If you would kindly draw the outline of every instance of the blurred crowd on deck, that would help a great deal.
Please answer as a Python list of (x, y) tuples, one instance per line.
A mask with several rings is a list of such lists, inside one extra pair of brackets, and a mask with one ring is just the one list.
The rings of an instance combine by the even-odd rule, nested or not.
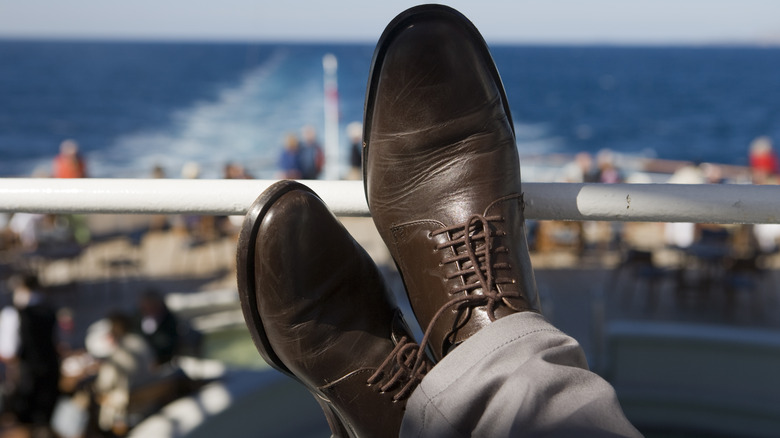
[[(5, 284), (0, 295), (0, 369), (2, 388), (0, 435), (12, 424), (28, 427), (33, 436), (52, 436), (57, 410), (86, 413), (81, 426), (96, 436), (123, 436), (135, 421), (129, 409), (132, 389), (172, 376), (176, 353), (181, 350), (182, 333), (188, 331), (166, 306), (160, 291), (139, 289), (136, 315), (111, 310), (92, 326), (83, 341), (87, 349), (76, 352), (68, 342), (76, 316), (67, 308), (56, 309), (47, 304), (45, 287), (40, 284), (35, 265), (1, 258), (0, 280)], [(765, 268), (764, 258), (778, 252), (780, 225), (657, 224), (664, 248), (680, 252), (678, 269), (671, 272), (678, 284), (687, 284), (685, 269), (691, 266), (713, 268), (725, 274), (746, 266), (756, 271)], [(613, 222), (581, 222), (529, 221), (531, 252), (542, 253), (561, 248), (571, 248), (578, 257), (607, 250), (623, 253), (619, 268), (641, 261), (649, 268), (635, 275), (654, 275), (662, 270), (649, 250), (635, 243), (636, 224)], [(84, 216), (29, 213), (0, 214), (0, 253), (19, 259), (39, 257), (75, 257), (96, 237)], [(750, 183), (767, 185), (780, 183), (780, 165), (770, 137), (757, 137), (748, 147), (748, 168), (709, 163), (678, 163), (668, 179), (669, 183), (695, 184)], [(321, 179), (326, 157), (313, 127), (309, 126), (286, 136), (277, 161), (278, 178)], [(606, 149), (594, 155), (582, 151), (560, 169), (558, 182), (595, 183), (649, 182), (622, 168), (618, 155)], [(219, 237), (235, 237), (243, 218), (190, 215), (152, 217), (149, 229), (177, 231), (186, 234), (192, 247)], [(51, 178), (88, 178), (88, 166), (74, 140), (65, 140), (51, 164)], [(347, 126), (349, 146), (349, 169), (343, 179), (362, 179), (362, 126), (357, 121)], [(253, 179), (251, 172), (238, 162), (224, 163), (223, 179)], [(180, 178), (200, 179), (201, 165), (192, 161), (182, 166)], [(168, 178), (165, 168), (156, 165), (149, 175), (154, 178)]]
[(138, 292), (136, 311), (109, 310), (99, 319), (90, 324), (84, 338), (79, 341), (73, 339), (74, 314), (67, 308), (57, 308), (51, 303), (50, 288), (43, 287), (34, 273), (18, 273), (11, 276), (0, 288), (4, 304), (0, 303), (0, 389), (0, 435), (27, 437), (112, 437), (125, 435), (133, 424), (174, 399), (185, 394), (190, 383), (177, 367), (176, 355), (193, 349), (186, 335), (188, 328), (168, 309), (161, 293), (153, 288)]
[[(620, 255), (612, 277), (624, 279), (621, 287), (611, 283), (607, 288), (625, 289), (628, 295), (636, 293), (637, 285), (644, 285), (649, 307), (658, 302), (659, 288), (670, 287), (679, 303), (685, 302), (689, 294), (725, 304), (724, 308), (733, 313), (736, 308), (733, 304), (741, 294), (755, 301), (774, 300), (771, 271), (776, 268), (780, 251), (780, 224), (647, 223), (627, 222), (599, 222), (529, 221), (529, 244), (537, 254), (552, 253), (557, 250), (570, 250), (580, 261), (599, 259), (600, 255), (616, 253)], [(615, 154), (609, 151), (601, 151), (594, 157), (586, 152), (578, 153), (571, 162), (561, 167), (557, 181), (575, 183), (647, 183), (662, 182), (672, 184), (740, 184), (777, 185), (780, 179), (777, 154), (769, 137), (761, 136), (752, 141), (748, 149), (748, 167), (711, 163), (674, 162), (666, 160), (647, 159), (638, 166), (636, 159), (624, 161), (631, 166), (623, 170)]]

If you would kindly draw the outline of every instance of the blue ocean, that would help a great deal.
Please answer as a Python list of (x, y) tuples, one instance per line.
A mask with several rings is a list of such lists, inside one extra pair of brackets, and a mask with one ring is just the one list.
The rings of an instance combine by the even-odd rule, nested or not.
[[(203, 178), (220, 178), (226, 162), (241, 162), (255, 178), (273, 178), (283, 138), (289, 132), (299, 132), (304, 125), (313, 125), (321, 135), (324, 131), (323, 55), (334, 54), (338, 60), (338, 87), (342, 156), (347, 160), (346, 124), (362, 120), (363, 102), (373, 44), (195, 43), (80, 42), (0, 40), (0, 176), (24, 176), (47, 171), (62, 139), (76, 139), (86, 160), (90, 177), (148, 177), (153, 166), (162, 166), (168, 176), (178, 177), (184, 164), (192, 160), (200, 164)], [(521, 156), (609, 150), (621, 153), (670, 159), (746, 165), (749, 143), (763, 134), (780, 143), (780, 48), (722, 47), (541, 47), (498, 45), (490, 46), (507, 90)]]

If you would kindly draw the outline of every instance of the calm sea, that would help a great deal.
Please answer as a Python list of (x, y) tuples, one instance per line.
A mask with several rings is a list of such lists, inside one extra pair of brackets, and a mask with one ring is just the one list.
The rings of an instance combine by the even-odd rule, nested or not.
[[(88, 162), (91, 177), (146, 177), (154, 165), (161, 165), (170, 177), (177, 177), (187, 161), (200, 162), (204, 177), (220, 177), (223, 164), (232, 161), (242, 162), (255, 177), (273, 177), (277, 155), (284, 135), (309, 123), (324, 133), (322, 56), (331, 53), (337, 56), (342, 148), (348, 150), (344, 129), (348, 123), (360, 120), (373, 45), (296, 44), (232, 44), (8, 41), (0, 41), (0, 176), (24, 176), (38, 170), (47, 171), (62, 139), (77, 139)], [(506, 87), (515, 123), (520, 155), (604, 150), (664, 158), (746, 164), (749, 141), (764, 134), (780, 143), (780, 48), (529, 47), (525, 46), (492, 46), (492, 50)]]

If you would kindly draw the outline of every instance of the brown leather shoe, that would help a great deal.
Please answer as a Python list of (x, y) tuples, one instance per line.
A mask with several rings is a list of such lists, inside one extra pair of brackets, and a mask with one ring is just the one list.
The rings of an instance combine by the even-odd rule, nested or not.
[(306, 386), (324, 410), (333, 434), (340, 437), (397, 437), (407, 398), (431, 365), (412, 338), (373, 261), (310, 189), (294, 181), (283, 181), (270, 186), (251, 206), (240, 233), (237, 258), (238, 286), (244, 316), (254, 342), (263, 358), (276, 369), (296, 379)]
[(364, 134), (364, 183), (371, 214), (402, 275), (413, 310), (422, 328), (430, 326), (426, 337), (436, 359), (442, 358), (449, 350), (493, 320), (514, 312), (540, 309), (525, 236), (519, 161), (510, 111), (501, 81), (486, 44), (475, 27), (460, 13), (446, 6), (426, 5), (407, 10), (392, 21), (381, 36), (372, 61), (365, 107)]

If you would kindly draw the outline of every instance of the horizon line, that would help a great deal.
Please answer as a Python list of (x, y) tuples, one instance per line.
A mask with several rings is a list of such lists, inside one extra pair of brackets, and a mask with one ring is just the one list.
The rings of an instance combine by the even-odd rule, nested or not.
[[(375, 45), (376, 41), (365, 39), (334, 37), (327, 40), (311, 38), (257, 37), (246, 38), (240, 37), (223, 37), (215, 38), (184, 36), (123, 36), (119, 35), (107, 36), (85, 35), (39, 35), (5, 34), (0, 33), (0, 41), (7, 42), (17, 41), (24, 42), (100, 43), (201, 44), (268, 44), (291, 45), (345, 45), (364, 46)], [(633, 40), (625, 41), (603, 40), (578, 41), (572, 40), (514, 40), (497, 38), (485, 40), (491, 46), (552, 47), (607, 47), (667, 48), (780, 48), (780, 39), (763, 41), (759, 40), (663, 41), (645, 41)]]

